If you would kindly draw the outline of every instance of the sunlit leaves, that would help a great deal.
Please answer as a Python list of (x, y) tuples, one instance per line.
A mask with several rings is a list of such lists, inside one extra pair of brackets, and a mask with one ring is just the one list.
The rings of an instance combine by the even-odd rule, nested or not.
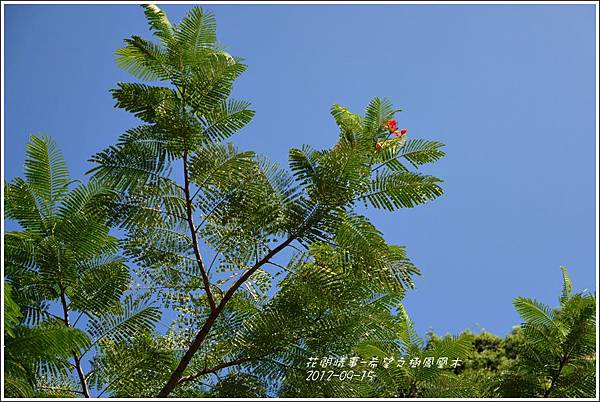
[(116, 190), (135, 192), (140, 190), (147, 185), (159, 185), (172, 182), (168, 177), (171, 170), (171, 165), (163, 149), (154, 147), (151, 143), (129, 142), (119, 146), (112, 146), (94, 155), (91, 160), (98, 165), (89, 171), (94, 173), (96, 178), (106, 185)]
[(67, 186), (70, 180), (68, 170), (65, 162), (54, 141), (47, 137), (39, 137), (32, 135), (27, 146), (25, 165), (25, 176), (29, 185), (33, 192), (40, 202), (43, 211), (49, 214), (52, 213), (55, 204), (60, 201), (61, 197), (67, 190)]
[(11, 183), (5, 184), (4, 190), (5, 204), (5, 214), (6, 218), (15, 220), (25, 229), (38, 233), (42, 233), (46, 232), (51, 222), (49, 221), (46, 208), (39, 204), (33, 191), (29, 184), (21, 178), (15, 178)]
[(4, 296), (4, 306), (3, 319), (4, 331), (11, 337), (15, 337), (14, 330), (19, 321), (21, 315), (19, 307), (11, 296), (12, 290), (11, 286), (7, 283), (2, 284), (4, 288), (3, 292)]
[(502, 396), (573, 397), (585, 395), (591, 396), (594, 383), (584, 380), (595, 377), (593, 363), (595, 359), (596, 303), (595, 296), (587, 293), (572, 293), (572, 285), (566, 268), (561, 267), (563, 278), (563, 289), (558, 308), (553, 309), (534, 299), (518, 297), (514, 300), (515, 307), (524, 321), (522, 325), (523, 342), (519, 345), (517, 358), (508, 372), (499, 379), (499, 391)]
[(155, 338), (149, 334), (143, 333), (135, 336), (132, 341), (117, 342), (110, 340), (104, 340), (101, 345), (100, 351), (91, 363), (93, 370), (90, 377), (91, 382), (99, 389), (99, 397), (153, 397), (166, 379), (174, 362), (175, 355), (168, 342), (162, 337)]
[(393, 117), (395, 113), (401, 111), (401, 109), (395, 109), (389, 99), (381, 99), (377, 97), (372, 99), (366, 109), (363, 124), (363, 128), (364, 132), (373, 135), (377, 135), (383, 128), (385, 122)]
[(73, 351), (78, 351), (90, 345), (90, 339), (84, 332), (78, 329), (66, 327), (62, 322), (53, 321), (44, 323), (32, 328), (21, 326), (14, 328), (14, 337), (5, 337), (4, 350), (4, 373), (6, 384), (4, 391), (5, 395), (11, 397), (33, 397), (38, 380), (45, 377), (59, 377), (69, 372), (71, 367), (68, 360), (72, 355)]
[(362, 121), (362, 117), (349, 111), (349, 110), (339, 105), (335, 104), (331, 107), (330, 113), (334, 118), (337, 124), (340, 128), (341, 133), (341, 137), (349, 141), (353, 141), (356, 140), (356, 136), (361, 134), (363, 128)]
[[(389, 245), (367, 218), (355, 211), (361, 201), (379, 208), (395, 209), (424, 203), (441, 195), (438, 178), (410, 172), (399, 160), (403, 159), (417, 166), (442, 158), (441, 144), (430, 141), (406, 142), (405, 138), (386, 139), (385, 124), (397, 111), (388, 99), (372, 99), (363, 117), (335, 104), (330, 110), (342, 132), (337, 145), (325, 151), (305, 146), (289, 151), (289, 172), (268, 159), (223, 143), (249, 123), (254, 115), (247, 102), (230, 100), (234, 81), (246, 68), (241, 60), (221, 50), (217, 44), (214, 16), (196, 7), (177, 25), (171, 24), (156, 6), (147, 6), (146, 15), (159, 44), (133, 37), (119, 53), (121, 65), (138, 77), (165, 80), (165, 86), (122, 84), (113, 93), (119, 107), (132, 113), (146, 123), (123, 134), (117, 144), (92, 157), (94, 177), (116, 193), (108, 202), (112, 222), (128, 231), (122, 244), (126, 254), (138, 266), (137, 274), (157, 296), (178, 313), (174, 332), (184, 349), (207, 316), (207, 297), (198, 279), (200, 268), (208, 271), (210, 286), (218, 301), (229, 286), (250, 268), (254, 273), (223, 310), (189, 367), (196, 369), (245, 356), (251, 358), (241, 366), (269, 388), (284, 379), (282, 365), (296, 364), (310, 351), (349, 350), (357, 341), (395, 335), (397, 331), (394, 315), (405, 289), (413, 287), (413, 277), (419, 273), (401, 247)], [(283, 255), (270, 256), (278, 248), (296, 247), (299, 257), (287, 264)], [(176, 390), (177, 395), (197, 395), (183, 385)], [(323, 392), (351, 392), (332, 387)], [(192, 248), (196, 239), (200, 244), (197, 251)]]
[(401, 149), (397, 157), (407, 159), (415, 168), (421, 165), (434, 162), (441, 158), (446, 154), (439, 149), (444, 146), (440, 142), (421, 139), (408, 139)]
[(214, 47), (216, 40), (216, 19), (212, 13), (202, 10), (201, 8), (195, 7), (190, 10), (177, 27), (174, 34), (179, 43), (187, 51), (191, 53), (195, 52), (201, 49), (210, 48)]
[(226, 100), (230, 94), (232, 89), (234, 80), (242, 74), (247, 67), (238, 60), (223, 52), (212, 51), (214, 52), (201, 52), (201, 59), (192, 61), (189, 67), (191, 72), (187, 82), (186, 93), (186, 98), (195, 113), (201, 118), (205, 116), (216, 108), (221, 107), (222, 102)]
[(249, 109), (250, 103), (242, 101), (228, 100), (230, 101), (224, 101), (204, 114), (201, 118), (203, 124), (202, 135), (206, 140), (214, 143), (221, 141), (229, 137), (241, 129), (251, 121), (255, 113)]
[(94, 338), (96, 343), (102, 339), (107, 339), (115, 341), (125, 341), (130, 340), (142, 332), (150, 331), (154, 328), (154, 324), (161, 318), (161, 311), (147, 298), (134, 299), (133, 297), (127, 296), (123, 303), (118, 306), (118, 310), (91, 319), (88, 325), (88, 329), (90, 336)]
[(432, 176), (409, 172), (377, 172), (373, 181), (370, 182), (369, 189), (361, 198), (376, 208), (386, 209), (391, 211), (400, 208), (411, 208), (417, 205), (425, 203), (438, 197), (444, 193), (438, 183), (442, 181)]
[(169, 45), (172, 39), (173, 35), (173, 28), (168, 18), (164, 12), (157, 6), (153, 4), (146, 4), (141, 6), (144, 8), (144, 13), (148, 22), (150, 28), (154, 35), (161, 39), (164, 45)]
[(71, 302), (71, 306), (74, 310), (87, 312), (90, 316), (96, 316), (101, 315), (119, 305), (122, 296), (128, 288), (131, 279), (124, 259), (113, 255), (108, 255), (99, 257), (93, 258), (80, 264), (81, 274), (74, 285), (69, 291), (69, 295)]
[(116, 61), (117, 65), (140, 79), (145, 80), (168, 79), (174, 75), (176, 70), (169, 63), (168, 56), (163, 49), (152, 42), (144, 39), (138, 36), (133, 36), (129, 39), (125, 39), (126, 45), (116, 51), (117, 58)]
[[(19, 178), (5, 186), (6, 191), (7, 218), (14, 219), (21, 224), (21, 231), (6, 232), (4, 239), (4, 252), (5, 278), (14, 290), (12, 299), (19, 309), (18, 321), (7, 321), (12, 338), (5, 344), (5, 373), (11, 385), (4, 390), (13, 396), (69, 396), (78, 395), (83, 386), (71, 376), (78, 355), (93, 346), (89, 334), (76, 327), (80, 319), (97, 323), (115, 323), (114, 315), (128, 315), (135, 308), (119, 304), (130, 285), (129, 271), (124, 259), (116, 256), (118, 250), (116, 239), (109, 235), (106, 205), (116, 195), (97, 180), (68, 189), (70, 183), (64, 161), (53, 142), (46, 138), (31, 137), (26, 166), (26, 180)], [(137, 327), (125, 320), (111, 328), (104, 326), (105, 331), (100, 337), (115, 337), (133, 334), (123, 329), (150, 328), (156, 320), (157, 313), (149, 309)]]

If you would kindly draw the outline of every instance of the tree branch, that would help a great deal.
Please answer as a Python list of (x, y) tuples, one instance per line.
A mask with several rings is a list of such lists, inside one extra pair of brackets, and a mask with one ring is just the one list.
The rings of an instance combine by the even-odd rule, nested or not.
[(552, 376), (551, 381), (549, 388), (545, 390), (544, 394), (544, 398), (548, 397), (555, 387), (558, 380), (560, 376), (561, 372), (565, 365), (568, 361), (570, 357), (572, 349), (573, 349), (574, 345), (572, 345), (570, 349), (567, 351), (565, 353), (561, 358), (559, 362), (559, 366), (555, 374)]
[(268, 253), (259, 261), (242, 275), (238, 279), (227, 291), (224, 296), (220, 304), (225, 304), (233, 295), (240, 286), (256, 271), (265, 264), (273, 257), (295, 240), (295, 236), (291, 236)]
[[(80, 357), (75, 351), (71, 352), (75, 362), (75, 368), (79, 378), (82, 390), (81, 392), (86, 398), (90, 398), (89, 388), (83, 370), (81, 366), (81, 362)], [(71, 327), (69, 322), (68, 307), (65, 294), (65, 290), (63, 286), (61, 281), (59, 279), (60, 297), (61, 303), (63, 311), (63, 321), (67, 327)]]
[[(216, 210), (220, 204), (224, 202), (226, 200), (225, 195), (206, 215), (203, 219), (198, 225), (196, 231), (197, 232), (208, 219)], [(199, 187), (199, 189), (198, 192), (200, 189)], [(193, 201), (193, 196), (192, 199)]]
[(269, 261), (268, 264), (270, 264), (279, 268), (289, 273), (294, 273), (294, 271), (282, 265)]
[(204, 375), (216, 372), (222, 369), (233, 366), (238, 365), (245, 362), (258, 359), (259, 358), (244, 357), (228, 362), (222, 363), (211, 368), (202, 370), (197, 372), (190, 375), (181, 377), (178, 382), (181, 383), (193, 380)]
[(208, 276), (199, 249), (197, 237), (197, 232), (194, 224), (192, 210), (192, 201), (190, 195), (190, 182), (188, 168), (187, 150), (183, 156), (184, 184), (184, 191), (185, 195), (187, 220), (192, 240), (192, 244), (197, 263), (200, 269), (204, 286), (211, 311), (215, 311), (216, 307), (214, 297), (212, 293)]
[(279, 245), (268, 253), (259, 261), (242, 275), (227, 291), (215, 309), (211, 311), (206, 321), (192, 342), (184, 355), (181, 359), (179, 364), (172, 374), (168, 381), (157, 396), (163, 398), (168, 396), (178, 384), (191, 360), (205, 339), (217, 318), (223, 310), (228, 301), (231, 299), (239, 287), (258, 269), (291, 243), (295, 240), (295, 236), (293, 235)]

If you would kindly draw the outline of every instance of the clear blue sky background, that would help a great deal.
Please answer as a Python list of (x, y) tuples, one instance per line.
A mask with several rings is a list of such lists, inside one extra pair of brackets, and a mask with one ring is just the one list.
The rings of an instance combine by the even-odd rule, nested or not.
[[(255, 120), (233, 139), (240, 147), (253, 149), (285, 163), (288, 149), (308, 142), (318, 148), (333, 146), (338, 132), (328, 110), (336, 102), (360, 112), (373, 96), (388, 97), (405, 111), (398, 115), (399, 125), (409, 129), (409, 136), (445, 142), (447, 158), (424, 170), (445, 179), (446, 195), (428, 205), (391, 214), (380, 212), (370, 214), (389, 242), (408, 246), (409, 254), (423, 272), (416, 289), (406, 296), (406, 306), (421, 333), (430, 328), (440, 333), (483, 328), (503, 336), (519, 321), (510, 301), (518, 295), (532, 296), (555, 306), (561, 285), (560, 264), (570, 267), (576, 290), (595, 290), (595, 148), (595, 14), (593, 5), (207, 5), (217, 16), (220, 40), (232, 54), (246, 58), (249, 68), (235, 87), (235, 97), (250, 100), (257, 112)], [(29, 134), (43, 132), (53, 136), (66, 156), (73, 176), (80, 179), (91, 166), (87, 161), (92, 154), (113, 143), (121, 132), (137, 124), (133, 116), (116, 109), (108, 91), (118, 82), (133, 79), (114, 64), (114, 52), (130, 34), (149, 35), (141, 8), (133, 5), (8, 5), (5, 9), (5, 145), (3, 161), (7, 180), (22, 174), (25, 144)], [(173, 22), (179, 20), (191, 5), (163, 5)]]

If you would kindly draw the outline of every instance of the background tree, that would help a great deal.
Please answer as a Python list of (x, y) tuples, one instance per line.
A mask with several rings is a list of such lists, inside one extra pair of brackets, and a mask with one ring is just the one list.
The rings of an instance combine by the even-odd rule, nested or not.
[[(438, 141), (406, 140), (406, 131), (398, 131), (391, 102), (374, 98), (361, 117), (335, 104), (331, 111), (340, 128), (339, 141), (332, 149), (317, 151), (308, 146), (289, 151), (291, 174), (265, 159), (223, 142), (249, 122), (254, 114), (247, 102), (228, 99), (235, 79), (246, 69), (242, 61), (223, 51), (216, 41), (214, 16), (194, 7), (178, 25), (172, 25), (158, 6), (144, 6), (146, 17), (158, 43), (132, 36), (118, 52), (118, 63), (140, 79), (166, 82), (166, 87), (139, 83), (120, 83), (113, 93), (117, 106), (133, 113), (145, 123), (124, 133), (117, 143), (92, 157), (94, 178), (117, 193), (110, 206), (114, 223), (125, 230), (124, 251), (139, 267), (137, 271), (149, 291), (179, 313), (171, 335), (177, 339), (178, 363), (157, 396), (167, 396), (183, 383), (222, 369), (259, 359), (264, 364), (278, 348), (258, 348), (281, 335), (281, 344), (298, 345), (308, 342), (300, 327), (290, 336), (283, 336), (276, 325), (285, 316), (299, 318), (308, 305), (300, 305), (302, 285), (297, 283), (310, 267), (327, 269), (340, 288), (353, 286), (363, 302), (377, 294), (398, 296), (417, 271), (401, 247), (388, 245), (367, 217), (359, 214), (357, 205), (393, 210), (422, 204), (441, 195), (440, 179), (408, 170), (443, 157)], [(252, 336), (254, 345), (230, 342), (244, 336)], [(330, 319), (328, 308), (323, 310), (323, 319)], [(283, 275), (285, 286), (277, 284)]]
[(65, 162), (53, 141), (47, 137), (30, 136), (25, 164), (25, 179), (17, 178), (4, 186), (5, 216), (17, 222), (23, 230), (7, 232), (4, 237), (4, 250), (5, 278), (9, 286), (6, 290), (5, 343), (5, 356), (6, 396), (71, 396), (79, 394), (89, 397), (88, 373), (84, 372), (83, 359), (102, 348), (103, 342), (124, 339), (131, 335), (151, 329), (160, 316), (158, 308), (150, 305), (149, 300), (125, 296), (130, 284), (130, 275), (123, 258), (117, 254), (118, 246), (116, 239), (111, 236), (102, 211), (102, 198), (109, 194), (95, 181), (69, 189), (72, 184)]
[(573, 294), (571, 281), (566, 268), (561, 266), (563, 277), (563, 287), (559, 307), (552, 309), (534, 299), (519, 297), (514, 300), (514, 305), (523, 320), (522, 329), (523, 341), (517, 346), (517, 359), (501, 374), (498, 389), (501, 397), (594, 397), (596, 388), (596, 305), (595, 294), (584, 292)]
[[(463, 360), (460, 365), (450, 371), (456, 376), (447, 375), (445, 382), (436, 382), (426, 391), (430, 395), (453, 397), (486, 398), (500, 397), (497, 391), (497, 383), (501, 373), (508, 370), (513, 361), (517, 356), (517, 350), (522, 340), (522, 332), (519, 326), (515, 326), (512, 331), (503, 338), (484, 331), (476, 335), (467, 330), (460, 334), (459, 338), (468, 342), (468, 351), (462, 356)], [(444, 339), (434, 334), (429, 334), (426, 349)]]
[(515, 327), (504, 339), (485, 332), (476, 335), (467, 331), (457, 336), (447, 335), (443, 337), (430, 335), (426, 343), (415, 334), (407, 317), (397, 342), (367, 342), (357, 346), (357, 350), (362, 351), (365, 357), (371, 356), (388, 357), (417, 356), (422, 362), (426, 357), (450, 355), (461, 358), (461, 364), (453, 368), (448, 366), (442, 369), (420, 365), (412, 369), (408, 363), (401, 367), (376, 368), (374, 380), (369, 384), (372, 388), (359, 396), (388, 397), (437, 397), (460, 398), (546, 397), (552, 396), (590, 398), (595, 396), (596, 384), (595, 313), (596, 309), (595, 296), (587, 292), (572, 294), (572, 286), (566, 267), (561, 267), (563, 274), (563, 288), (559, 307), (552, 309), (531, 298), (517, 297), (513, 302), (524, 321), (521, 326)]

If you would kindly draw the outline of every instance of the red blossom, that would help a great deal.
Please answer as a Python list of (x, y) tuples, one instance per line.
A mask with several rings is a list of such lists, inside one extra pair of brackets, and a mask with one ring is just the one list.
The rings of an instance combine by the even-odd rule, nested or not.
[(400, 130), (400, 134), (402, 135), (406, 135), (408, 130), (405, 128), (404, 128)]
[(397, 123), (396, 120), (392, 119), (387, 122), (387, 126), (389, 131), (392, 132), (396, 131), (397, 127)]

